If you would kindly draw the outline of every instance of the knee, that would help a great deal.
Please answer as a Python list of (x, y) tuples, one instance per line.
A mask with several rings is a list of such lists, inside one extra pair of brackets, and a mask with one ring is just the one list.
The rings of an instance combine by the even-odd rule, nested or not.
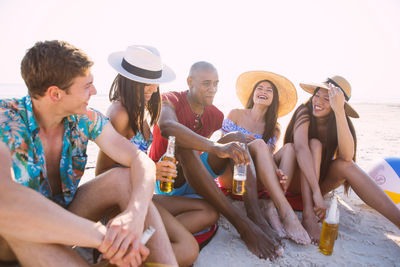
[(261, 139), (256, 139), (247, 144), (249, 145), (248, 146), (250, 153), (255, 154), (259, 153), (259, 152), (269, 148), (268, 147), (267, 144)]
[(295, 148), (293, 143), (287, 143), (283, 146), (283, 150), (285, 154), (289, 154), (295, 156)]
[(227, 143), (237, 141), (235, 142), (247, 143), (245, 135), (243, 133), (236, 131), (238, 132), (232, 132), (225, 134), (219, 141), (218, 139), (218, 143)]
[(214, 224), (218, 221), (219, 217), (219, 214), (217, 210), (207, 202), (206, 201), (204, 207), (205, 219), (206, 217), (209, 222), (208, 223), (209, 227), (210, 226)]
[(185, 238), (185, 239), (181, 245), (181, 249), (178, 256), (177, 254), (176, 256), (179, 266), (192, 266), (196, 260), (199, 254), (199, 246), (196, 240), (192, 235), (190, 238)]
[(117, 167), (105, 173), (103, 178), (105, 179), (104, 186), (108, 187), (110, 194), (111, 192), (118, 196), (128, 196), (130, 195), (132, 190), (131, 181), (131, 175), (130, 168)]
[(312, 152), (313, 151), (318, 153), (322, 153), (322, 143), (317, 139), (314, 138), (309, 141), (309, 145)]

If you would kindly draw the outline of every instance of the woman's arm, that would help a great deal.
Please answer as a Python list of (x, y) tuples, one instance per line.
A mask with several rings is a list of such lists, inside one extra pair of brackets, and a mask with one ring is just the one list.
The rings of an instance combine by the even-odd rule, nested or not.
[[(128, 133), (129, 135), (129, 118), (127, 113), (125, 109), (117, 103), (113, 103), (110, 107), (107, 113), (111, 123), (116, 131), (121, 135), (129, 139)], [(98, 155), (95, 172), (96, 176), (116, 166), (117, 163), (102, 151), (100, 149)]]
[(349, 127), (346, 117), (344, 107), (344, 95), (342, 91), (338, 88), (330, 84), (329, 85), (331, 89), (329, 92), (329, 98), (331, 107), (335, 114), (337, 128), (338, 144), (338, 157), (343, 160), (348, 161), (352, 161), (354, 154), (354, 140)]

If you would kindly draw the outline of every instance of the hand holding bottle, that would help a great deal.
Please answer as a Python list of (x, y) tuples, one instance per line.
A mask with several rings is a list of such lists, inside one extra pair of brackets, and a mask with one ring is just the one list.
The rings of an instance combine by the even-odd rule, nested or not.
[(177, 162), (167, 161), (161, 161), (156, 163), (156, 179), (162, 182), (171, 182), (171, 179), (165, 178), (167, 177), (177, 178), (177, 173), (176, 166)]

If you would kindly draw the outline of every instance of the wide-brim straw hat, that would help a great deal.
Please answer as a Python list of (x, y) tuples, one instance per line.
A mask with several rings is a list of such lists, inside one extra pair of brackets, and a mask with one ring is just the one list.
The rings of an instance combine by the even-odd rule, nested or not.
[(340, 76), (337, 75), (330, 78), (328, 78), (325, 82), (321, 83), (300, 83), (300, 85), (304, 91), (305, 91), (313, 95), (315, 90), (318, 88), (323, 88), (329, 90), (330, 90), (328, 84), (331, 83), (336, 86), (340, 88), (344, 94), (345, 100), (344, 109), (346, 114), (351, 117), (355, 118), (359, 118), (359, 114), (352, 108), (348, 102), (351, 96), (352, 89), (350, 83), (344, 78)]
[(266, 71), (250, 71), (241, 74), (238, 78), (236, 84), (236, 92), (239, 99), (243, 106), (245, 107), (253, 91), (255, 85), (259, 82), (265, 80), (269, 80), (274, 84), (277, 89), (279, 97), (278, 117), (284, 116), (291, 112), (294, 108), (297, 102), (297, 92), (295, 87), (291, 81), (281, 75)]
[(176, 76), (173, 70), (162, 62), (160, 54), (156, 48), (144, 45), (131, 45), (124, 51), (120, 51), (109, 54), (108, 60), (109, 64), (120, 74), (128, 79), (147, 84), (158, 84), (173, 81)]

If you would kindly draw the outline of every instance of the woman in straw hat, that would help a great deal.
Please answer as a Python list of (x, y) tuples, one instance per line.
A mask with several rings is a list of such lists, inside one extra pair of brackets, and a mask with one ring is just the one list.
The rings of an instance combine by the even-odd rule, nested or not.
[[(108, 59), (109, 63), (118, 73), (112, 84), (109, 96), (112, 103), (108, 110), (109, 117), (115, 129), (133, 143), (137, 145), (139, 149), (146, 153), (152, 142), (151, 126), (156, 122), (160, 114), (161, 102), (159, 84), (175, 80), (175, 73), (167, 66), (162, 64), (159, 52), (154, 47), (133, 45), (128, 47), (126, 51), (112, 53)], [(191, 266), (198, 256), (199, 246), (191, 233), (196, 233), (216, 223), (218, 219), (218, 214), (208, 203), (201, 199), (184, 198), (165, 196), (158, 196), (154, 200), (162, 218), (171, 241), (179, 266)], [(170, 181), (166, 177), (176, 177), (176, 165), (168, 161), (156, 162), (156, 179), (162, 181)], [(100, 151), (96, 168), (96, 175), (115, 167), (116, 163), (109, 158), (104, 152)]]
[(303, 89), (313, 95), (309, 100), (297, 108), (287, 128), (284, 140), (285, 144), (294, 144), (299, 168), (288, 190), (294, 192), (302, 194), (303, 208), (303, 224), (314, 243), (318, 243), (321, 231), (316, 216), (321, 220), (326, 216), (326, 207), (323, 196), (341, 185), (345, 185), (345, 192), (350, 185), (360, 198), (395, 224), (400, 228), (400, 211), (389, 198), (375, 183), (370, 177), (355, 164), (357, 140), (354, 127), (349, 117), (358, 118), (358, 114), (347, 102), (351, 96), (351, 87), (347, 80), (340, 76), (335, 76), (322, 83), (299, 84)]
[[(265, 212), (264, 216), (281, 237), (287, 236), (298, 243), (309, 244), (311, 240), (285, 197), (284, 191), (293, 174), (296, 167), (295, 153), (291, 144), (286, 145), (274, 154), (276, 143), (280, 135), (280, 129), (277, 118), (288, 114), (294, 107), (297, 101), (296, 89), (290, 81), (281, 75), (265, 71), (250, 71), (242, 74), (238, 77), (236, 88), (238, 96), (245, 109), (233, 109), (223, 122), (222, 129), (224, 133), (238, 131), (245, 134), (249, 150), (255, 165), (259, 188), (266, 188), (272, 200), (260, 199), (259, 202)], [(220, 177), (219, 182), (221, 189), (231, 188), (232, 182), (232, 171), (228, 170)]]

